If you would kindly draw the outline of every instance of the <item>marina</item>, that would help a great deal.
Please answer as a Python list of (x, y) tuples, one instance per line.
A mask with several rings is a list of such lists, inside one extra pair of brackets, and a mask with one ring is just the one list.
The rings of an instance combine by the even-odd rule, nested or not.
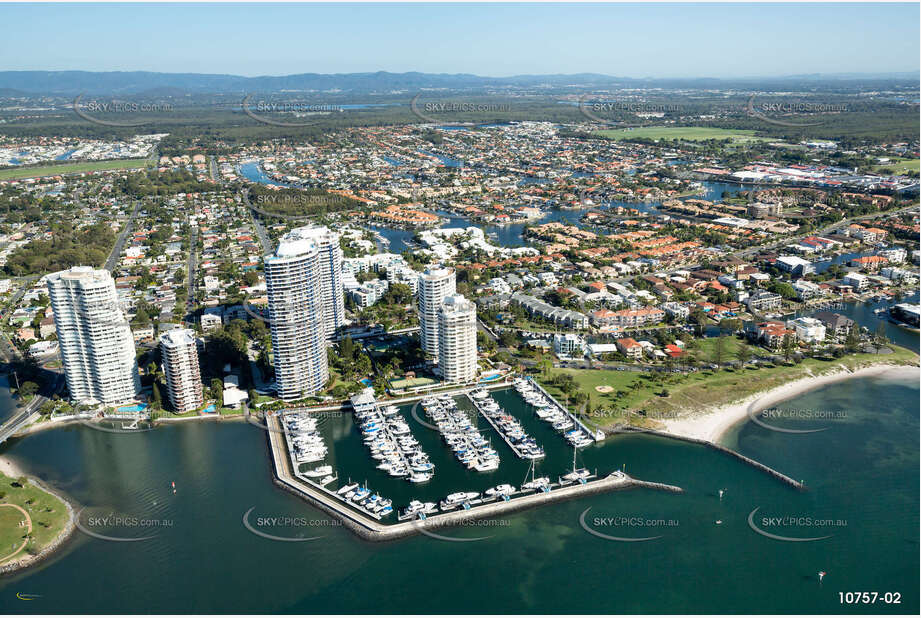
[(333, 492), (326, 487), (338, 479), (331, 465), (322, 465), (307, 471), (301, 471), (301, 465), (325, 460), (328, 450), (322, 436), (317, 430), (318, 418), (305, 410), (300, 410), (278, 415), (287, 448), (286, 454), (294, 464), (292, 476), (303, 483), (327, 494), (343, 504), (377, 520), (393, 513), (392, 502), (371, 491), (365, 486), (350, 482)]
[(542, 447), (538, 446), (534, 438), (527, 434), (520, 423), (512, 416), (506, 413), (494, 399), (490, 397), (488, 391), (480, 390), (467, 394), (470, 401), (518, 457), (522, 459), (543, 459), (546, 454)]
[(269, 430), (267, 434), (275, 473), (275, 482), (280, 486), (303, 498), (318, 509), (340, 520), (345, 527), (366, 540), (381, 541), (407, 537), (423, 533), (428, 527), (444, 528), (487, 517), (510, 513), (537, 506), (604, 492), (632, 488), (646, 488), (681, 494), (684, 490), (677, 486), (634, 479), (620, 470), (596, 479), (562, 486), (544, 482), (522, 486), (522, 491), (516, 493), (513, 488), (498, 486), (485, 497), (477, 492), (456, 492), (447, 496), (439, 504), (440, 512), (436, 514), (433, 503), (412, 503), (401, 512), (402, 520), (392, 524), (381, 523), (381, 518), (343, 499), (338, 493), (343, 490), (345, 495), (356, 490), (347, 485), (333, 492), (293, 474), (288, 449), (284, 446), (285, 432), (278, 429), (280, 422), (279, 415), (271, 415), (266, 418)]
[(413, 483), (421, 483), (429, 481), (434, 475), (434, 466), (427, 455), (421, 448), (418, 441), (413, 437), (406, 421), (400, 416), (398, 407), (394, 405), (379, 406), (371, 394), (366, 392), (354, 397), (352, 401), (355, 417), (359, 422), (358, 427), (373, 459), (380, 461), (376, 468), (386, 472), (391, 476), (405, 479)]
[(467, 468), (482, 472), (494, 471), (499, 468), (500, 459), (498, 454), (481, 434), (474, 423), (465, 412), (459, 409), (453, 397), (446, 395), (431, 397), (422, 400), (422, 406), (427, 416), (437, 427), (445, 443), (453, 452), (457, 460), (464, 464)]
[(583, 448), (590, 445), (597, 440), (603, 439), (601, 432), (593, 433), (575, 416), (557, 402), (543, 389), (530, 378), (517, 378), (514, 382), (515, 389), (534, 410), (535, 415), (543, 421), (549, 424), (571, 445), (576, 448)]

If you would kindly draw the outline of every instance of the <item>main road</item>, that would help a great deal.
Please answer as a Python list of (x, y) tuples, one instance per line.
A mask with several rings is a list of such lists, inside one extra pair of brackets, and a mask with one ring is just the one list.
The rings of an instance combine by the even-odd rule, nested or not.
[(112, 272), (117, 264), (122, 250), (128, 235), (131, 231), (133, 227), (133, 223), (138, 213), (140, 206), (140, 201), (136, 201), (133, 211), (120, 234), (110, 255), (106, 261), (104, 268), (109, 271)]
[(13, 416), (0, 426), (0, 445), (31, 422), (32, 417), (53, 394), (58, 392), (62, 386), (63, 374), (56, 371), (51, 371), (55, 376), (54, 381), (49, 391), (46, 395), (36, 394), (30, 402), (25, 406), (14, 412)]
[(256, 232), (262, 246), (264, 254), (270, 254), (272, 251), (272, 243), (259, 217), (259, 214), (249, 199), (248, 190), (244, 189), (242, 192), (243, 199), (246, 205), (250, 210)]

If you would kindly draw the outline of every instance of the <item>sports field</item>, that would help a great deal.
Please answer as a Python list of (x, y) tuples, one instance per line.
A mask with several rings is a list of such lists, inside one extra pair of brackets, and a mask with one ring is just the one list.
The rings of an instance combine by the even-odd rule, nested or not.
[(616, 140), (637, 139), (659, 139), (672, 140), (677, 139), (689, 141), (703, 141), (712, 139), (723, 140), (728, 139), (739, 142), (754, 141), (775, 141), (770, 138), (756, 137), (754, 131), (748, 130), (738, 130), (704, 127), (644, 127), (640, 128), (616, 129), (598, 131), (597, 134), (603, 137)]
[(0, 170), (0, 180), (10, 180), (96, 171), (104, 171), (128, 169), (137, 169), (146, 167), (147, 159), (126, 159), (124, 160), (92, 161), (32, 167), (14, 168)]
[(899, 159), (891, 161), (888, 163), (878, 165), (874, 167), (874, 171), (879, 172), (883, 170), (891, 170), (898, 175), (903, 175), (909, 172), (919, 172), (919, 159)]

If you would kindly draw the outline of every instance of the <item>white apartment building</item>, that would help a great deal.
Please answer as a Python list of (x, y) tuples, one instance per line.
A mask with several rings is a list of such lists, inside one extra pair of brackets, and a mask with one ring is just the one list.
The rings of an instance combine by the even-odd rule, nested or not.
[(557, 333), (553, 335), (553, 343), (554, 353), (558, 356), (582, 356), (585, 343), (582, 337), (573, 333)]
[(477, 356), (476, 305), (461, 295), (450, 295), (444, 299), (438, 313), (439, 351), (439, 370), (444, 380), (450, 383), (465, 383), (475, 381), (478, 375)]
[(891, 248), (885, 249), (876, 252), (878, 256), (886, 258), (890, 264), (897, 264), (904, 263), (907, 258), (907, 252), (905, 248), (899, 247), (895, 247)]
[(141, 388), (133, 338), (129, 323), (119, 307), (114, 281), (108, 271), (80, 266), (48, 275), (47, 283), (67, 385), (72, 399), (79, 403), (113, 405), (130, 401), (136, 398)]
[(456, 294), (456, 275), (454, 269), (435, 266), (429, 268), (419, 276), (418, 291), (417, 295), (420, 324), (420, 340), (423, 351), (430, 356), (434, 363), (438, 363), (440, 359), (439, 352), (439, 312), (443, 299)]
[(796, 293), (798, 298), (802, 300), (807, 300), (821, 295), (822, 291), (819, 285), (813, 282), (808, 281), (804, 279), (799, 279), (793, 282), (792, 286)]
[(163, 369), (165, 374), (168, 398), (172, 410), (178, 413), (185, 413), (203, 406), (202, 386), (197, 346), (193, 330), (180, 328), (171, 330), (161, 335), (159, 339)]
[(857, 291), (861, 291), (865, 289), (869, 286), (869, 279), (863, 274), (851, 272), (841, 279), (844, 284), (852, 286)]
[(309, 240), (315, 244), (319, 254), (321, 291), (325, 329), (327, 339), (333, 339), (339, 329), (345, 325), (344, 291), (343, 286), (343, 255), (339, 240), (339, 234), (324, 226), (307, 226), (294, 229), (289, 232), (281, 239), (282, 243), (287, 242), (291, 243)]
[(329, 378), (322, 286), (321, 261), (319, 248), (313, 239), (287, 235), (281, 241), (274, 255), (265, 256), (264, 262), (277, 394), (283, 400), (296, 400), (317, 392), (324, 387)]
[(796, 337), (799, 341), (810, 343), (820, 342), (825, 339), (826, 331), (826, 327), (824, 323), (818, 319), (810, 317), (801, 317), (787, 323), (787, 327), (794, 329)]

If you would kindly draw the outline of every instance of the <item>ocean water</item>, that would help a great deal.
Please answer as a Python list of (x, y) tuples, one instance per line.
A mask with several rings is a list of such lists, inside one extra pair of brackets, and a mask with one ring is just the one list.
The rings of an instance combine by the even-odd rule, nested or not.
[[(379, 544), (362, 541), (299, 499), (273, 485), (265, 432), (246, 423), (212, 422), (177, 424), (133, 435), (107, 433), (80, 426), (39, 433), (4, 445), (3, 452), (96, 513), (114, 513), (157, 521), (159, 527), (123, 526), (120, 535), (153, 537), (139, 542), (110, 542), (78, 532), (62, 552), (33, 570), (0, 579), (0, 613), (134, 612), (401, 613), (918, 613), (919, 454), (918, 381), (861, 378), (824, 387), (783, 404), (766, 423), (781, 429), (823, 429), (813, 433), (789, 434), (748, 422), (735, 427), (726, 440), (740, 451), (806, 483), (808, 490), (800, 493), (732, 457), (698, 445), (647, 435), (619, 436), (583, 450), (578, 462), (602, 473), (623, 467), (634, 477), (682, 486), (682, 495), (643, 489), (614, 492), (543, 507), (468, 526), (437, 531), (452, 541), (423, 536)], [(436, 465), (436, 476), (428, 485), (414, 486), (376, 472), (349, 415), (330, 416), (321, 425), (340, 476), (363, 481), (398, 504), (412, 496), (430, 499), (461, 489), (478, 490), (504, 481), (519, 485), (528, 471), (483, 421), (480, 428), (499, 451), (503, 463), (495, 473), (479, 474), (463, 470), (437, 436), (414, 419), (412, 407), (404, 407), (411, 428)], [(552, 476), (571, 467), (572, 451), (510, 390), (495, 396), (548, 451), (537, 472)], [(901, 604), (841, 605), (838, 591), (899, 592)], [(756, 533), (747, 521), (755, 508), (754, 526), (771, 534), (793, 538), (829, 537), (814, 542), (780, 541)], [(316, 539), (294, 542), (270, 540), (249, 532), (242, 522), (246, 512), (253, 528), (279, 537)], [(647, 541), (608, 540), (588, 531), (621, 538), (653, 538)], [(41, 596), (32, 601), (17, 600), (16, 592)], [(269, 518), (288, 517), (299, 523), (275, 524)], [(796, 518), (793, 524), (774, 524), (772, 518)]]

